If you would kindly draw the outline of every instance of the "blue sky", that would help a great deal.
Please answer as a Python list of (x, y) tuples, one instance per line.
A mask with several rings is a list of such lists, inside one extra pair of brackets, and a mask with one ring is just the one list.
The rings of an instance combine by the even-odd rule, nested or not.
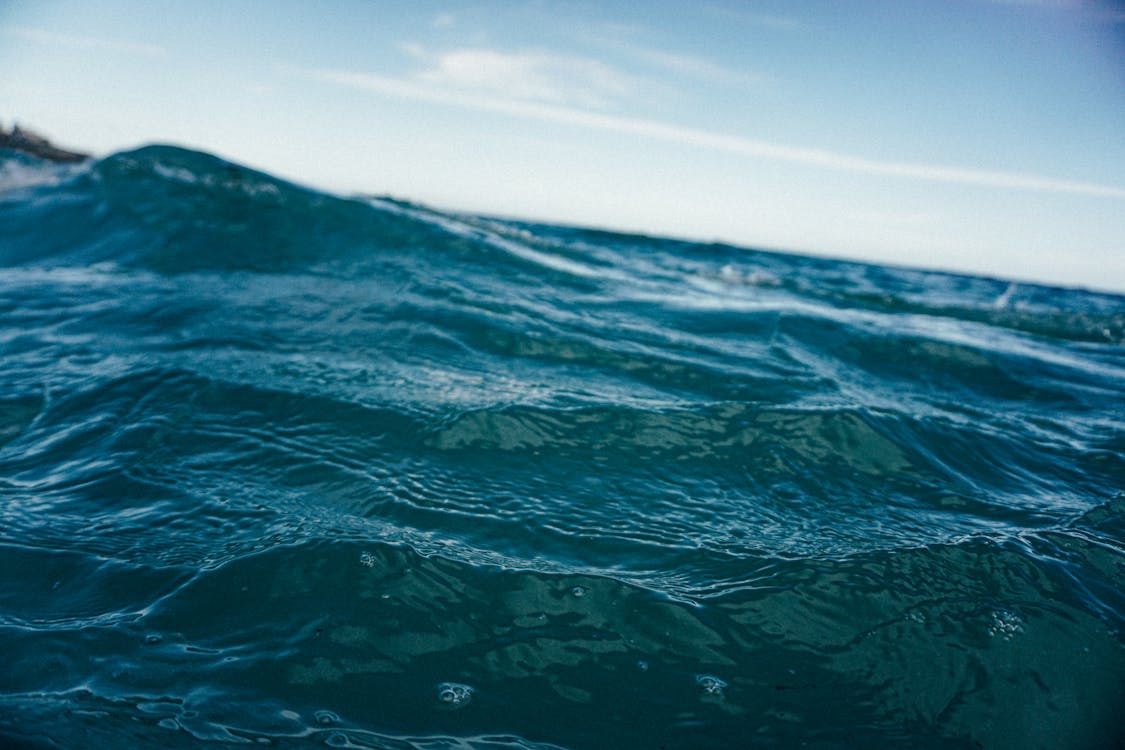
[(104, 153), (152, 142), (170, 142), (204, 149), (307, 184), (342, 192), (386, 193), (447, 208), (730, 242), (755, 246), (1125, 291), (1125, 8), (1119, 3), (1072, 0), (956, 0), (865, 2), (238, 2), (69, 2), (0, 0), (0, 121), (33, 125), (63, 144)]

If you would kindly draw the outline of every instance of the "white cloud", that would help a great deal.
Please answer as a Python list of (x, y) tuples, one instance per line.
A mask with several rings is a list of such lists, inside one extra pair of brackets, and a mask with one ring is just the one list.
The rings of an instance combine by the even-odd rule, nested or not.
[(424, 62), (426, 67), (412, 76), (412, 80), (423, 86), (454, 92), (470, 92), (520, 101), (531, 101), (592, 108), (603, 108), (628, 95), (634, 88), (633, 80), (613, 67), (589, 58), (559, 55), (536, 51), (511, 53), (485, 48), (466, 48), (431, 54), (419, 45), (409, 44), (402, 47), (408, 54)]
[(153, 44), (122, 41), (90, 36), (65, 34), (40, 29), (23, 27), (9, 27), (4, 29), (4, 33), (29, 41), (50, 46), (72, 49), (120, 53), (153, 57), (165, 56), (166, 51), (163, 47)]
[[(516, 62), (501, 60), (466, 65), (469, 72), (455, 72), (458, 65), (451, 65), (449, 74), (435, 75), (416, 80), (350, 71), (323, 69), (299, 69), (295, 72), (307, 78), (380, 95), (508, 115), (686, 145), (721, 152), (845, 172), (983, 187), (1063, 193), (1125, 200), (1125, 187), (1025, 173), (864, 158), (823, 149), (795, 146), (696, 129), (649, 120), (587, 110), (537, 94), (550, 93), (549, 87), (537, 92), (534, 78)], [(515, 87), (515, 91), (500, 84), (505, 81)]]
[(452, 28), (456, 23), (456, 19), (453, 14), (446, 12), (436, 14), (432, 21), (432, 26), (439, 29)]

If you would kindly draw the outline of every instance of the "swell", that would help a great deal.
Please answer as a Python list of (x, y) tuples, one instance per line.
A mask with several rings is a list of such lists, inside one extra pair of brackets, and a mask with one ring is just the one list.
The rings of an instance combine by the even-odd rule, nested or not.
[(6, 265), (47, 262), (79, 265), (110, 262), (141, 267), (164, 273), (240, 271), (281, 272), (295, 269), (312, 270), (343, 257), (377, 257), (381, 252), (441, 244), (439, 235), (424, 224), (375, 210), (367, 203), (319, 193), (211, 156), (170, 146), (150, 146), (135, 151), (113, 154), (60, 185), (49, 184), (10, 192), (0, 206), (8, 237), (17, 241), (6, 244), (0, 259)]

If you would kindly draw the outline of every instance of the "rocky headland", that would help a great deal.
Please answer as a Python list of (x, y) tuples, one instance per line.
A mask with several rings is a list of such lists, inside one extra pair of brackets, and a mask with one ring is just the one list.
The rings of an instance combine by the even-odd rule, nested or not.
[(16, 125), (9, 132), (0, 124), (0, 147), (24, 153), (34, 157), (54, 162), (64, 163), (77, 162), (91, 158), (88, 154), (66, 150), (55, 146), (42, 136)]

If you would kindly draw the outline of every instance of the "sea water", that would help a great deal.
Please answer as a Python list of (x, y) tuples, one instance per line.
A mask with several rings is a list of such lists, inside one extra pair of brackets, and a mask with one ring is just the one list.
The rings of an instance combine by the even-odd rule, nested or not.
[(397, 200), (324, 195), (198, 152), (151, 146), (77, 166), (53, 166), (7, 152), (0, 167), (0, 746), (22, 748), (230, 747), (490, 748), (1109, 748), (1125, 739), (1125, 297), (635, 235), (445, 213)]

